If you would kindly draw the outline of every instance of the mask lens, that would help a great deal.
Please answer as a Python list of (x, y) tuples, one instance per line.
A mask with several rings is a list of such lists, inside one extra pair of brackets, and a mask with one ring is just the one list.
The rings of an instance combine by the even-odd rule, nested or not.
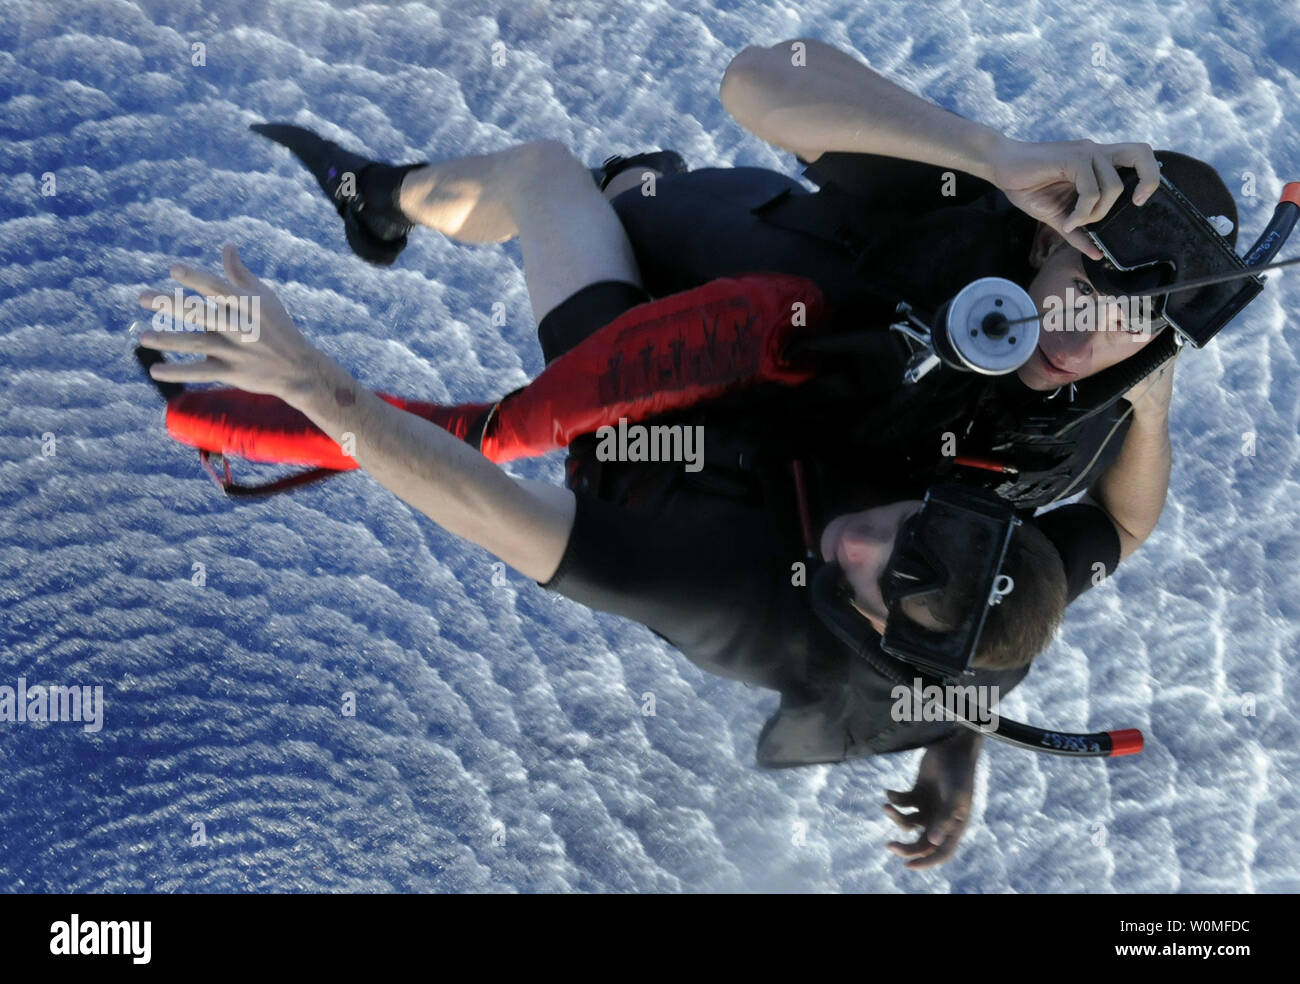
[[(1106, 217), (1086, 229), (1110, 262), (1084, 259), (1085, 272), (1098, 290), (1115, 295), (1144, 294), (1167, 285), (1246, 269), (1244, 262), (1166, 179), (1142, 207), (1132, 204), (1131, 194), (1138, 181), (1136, 173), (1129, 173), (1120, 200)], [(1152, 298), (1152, 315), (1164, 318), (1200, 348), (1263, 289), (1257, 278), (1248, 277)]]
[(935, 591), (948, 582), (948, 572), (940, 557), (933, 548), (931, 531), (921, 522), (921, 513), (908, 519), (900, 530), (894, 549), (888, 561), (880, 582), (882, 598), (890, 608), (901, 599)]
[(904, 525), (880, 583), (888, 609), (883, 649), (930, 672), (954, 677), (967, 669), (987, 613), (988, 600), (1016, 521), (1009, 507), (990, 493), (959, 486), (937, 486), (929, 491), (921, 511)]

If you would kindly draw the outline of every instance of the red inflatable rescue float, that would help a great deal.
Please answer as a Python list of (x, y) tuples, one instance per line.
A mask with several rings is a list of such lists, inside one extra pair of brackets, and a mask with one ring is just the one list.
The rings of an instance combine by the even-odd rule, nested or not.
[[(573, 439), (624, 419), (634, 422), (694, 405), (761, 382), (795, 385), (811, 378), (812, 370), (788, 364), (783, 354), (791, 339), (816, 328), (824, 314), (824, 296), (812, 280), (786, 274), (757, 273), (715, 280), (696, 288), (633, 307), (552, 362), (533, 382), (496, 403), (449, 406), (381, 393), (376, 394), (394, 406), (439, 424), (498, 463), (566, 447)], [(212, 456), (311, 466), (323, 475), (357, 468), (357, 463), (307, 417), (277, 397), (227, 388), (173, 391), (168, 400), (165, 425), (171, 438), (199, 449), (206, 466)], [(228, 465), (225, 478), (213, 477), (230, 492)]]

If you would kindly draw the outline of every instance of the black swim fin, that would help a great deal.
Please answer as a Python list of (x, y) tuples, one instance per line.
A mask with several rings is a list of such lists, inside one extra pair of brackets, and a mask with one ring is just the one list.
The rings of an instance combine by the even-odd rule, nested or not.
[(425, 163), (397, 166), (371, 160), (350, 152), (304, 128), (289, 124), (250, 124), (250, 129), (286, 147), (307, 167), (343, 219), (347, 241), (357, 255), (371, 264), (387, 266), (393, 263), (407, 243), (407, 235), (413, 226), (397, 205), (396, 196), (403, 177), (411, 169), (426, 166)]

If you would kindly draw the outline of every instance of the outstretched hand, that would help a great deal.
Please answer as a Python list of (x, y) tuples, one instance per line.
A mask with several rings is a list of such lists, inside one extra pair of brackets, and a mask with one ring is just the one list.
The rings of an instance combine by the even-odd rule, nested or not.
[[(973, 799), (975, 766), (982, 742), (982, 736), (961, 729), (951, 737), (926, 747), (914, 788), (907, 792), (886, 790), (890, 803), (884, 805), (883, 810), (905, 831), (921, 830), (921, 837), (914, 843), (890, 842), (887, 846), (893, 853), (908, 859), (906, 867), (910, 869), (924, 869), (944, 863), (955, 853), (970, 817)], [(909, 813), (903, 813), (900, 808), (915, 808)]]
[(138, 341), (141, 346), (162, 351), (203, 354), (204, 360), (189, 362), (161, 362), (149, 367), (152, 378), (164, 382), (219, 382), (253, 393), (264, 393), (284, 397), (308, 377), (313, 361), (320, 354), (301, 333), (274, 292), (245, 267), (233, 245), (225, 245), (222, 256), (226, 279), (177, 264), (169, 270), (174, 279), (203, 297), (185, 297), (177, 304), (178, 291), (171, 295), (148, 289), (139, 295), (139, 303), (163, 318), (155, 320), (155, 329), (168, 318), (177, 323), (175, 328), (143, 332)]
[(1140, 179), (1132, 198), (1140, 206), (1159, 186), (1159, 167), (1151, 147), (1144, 143), (1099, 144), (1089, 140), (1035, 143), (1005, 139), (1000, 142), (991, 162), (992, 181), (1018, 209), (1058, 231), (1072, 247), (1097, 260), (1103, 257), (1080, 228), (1105, 216), (1123, 192), (1122, 181), (1117, 172), (1118, 167), (1136, 168)]

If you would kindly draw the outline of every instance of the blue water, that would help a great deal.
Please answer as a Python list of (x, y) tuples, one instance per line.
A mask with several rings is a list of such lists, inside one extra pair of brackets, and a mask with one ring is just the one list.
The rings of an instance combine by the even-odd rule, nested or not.
[[(517, 246), (466, 246), (418, 233), (396, 269), (374, 269), (351, 256), (331, 211), (296, 162), (245, 130), (255, 120), (290, 119), (388, 160), (439, 159), (551, 136), (592, 164), (613, 153), (673, 146), (694, 166), (757, 165), (797, 174), (793, 157), (750, 136), (721, 109), (716, 89), (728, 59), (745, 45), (810, 35), (856, 52), (878, 70), (951, 109), (1026, 139), (1144, 140), (1211, 160), (1237, 193), (1245, 240), (1262, 228), (1283, 181), (1300, 177), (1300, 8), (1285, 3), (1052, 3), (858, 2), (524, 3), (382, 6), (84, 0), (0, 4), (0, 683), (103, 685), (106, 704), (102, 731), (66, 724), (0, 723), (0, 889), (11, 891), (697, 891), (1300, 891), (1300, 559), (1300, 418), (1296, 273), (1282, 278), (1211, 347), (1181, 360), (1171, 419), (1175, 457), (1169, 501), (1157, 532), (1111, 581), (1072, 606), (1067, 629), (1005, 706), (1007, 715), (1068, 728), (1141, 727), (1148, 746), (1137, 758), (1079, 764), (994, 746), (979, 766), (976, 811), (957, 859), (934, 872), (910, 873), (883, 846), (896, 832), (880, 810), (884, 788), (910, 786), (920, 754), (770, 774), (753, 768), (754, 740), (777, 696), (706, 676), (644, 629), (554, 598), (513, 572), (494, 587), (491, 557), (448, 536), (361, 474), (262, 503), (232, 505), (203, 476), (192, 454), (164, 437), (159, 402), (130, 357), (127, 331), (141, 287), (165, 288), (172, 260), (215, 268), (227, 239), (274, 285), (309, 335), (371, 386), (443, 401), (482, 399), (517, 387), (542, 368)], [(512, 469), (558, 483), (559, 455)], [(643, 693), (655, 694), (657, 716), (641, 715)], [(492, 324), (493, 303), (505, 303), (507, 325)]]

